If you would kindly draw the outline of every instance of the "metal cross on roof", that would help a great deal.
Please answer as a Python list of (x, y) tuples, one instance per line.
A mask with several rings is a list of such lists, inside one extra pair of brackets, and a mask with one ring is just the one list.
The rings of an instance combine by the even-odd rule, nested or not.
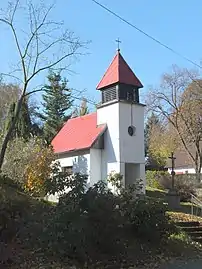
[(117, 50), (120, 51), (120, 45), (121, 41), (118, 37), (118, 39), (116, 39), (116, 41), (118, 45), (118, 46)]

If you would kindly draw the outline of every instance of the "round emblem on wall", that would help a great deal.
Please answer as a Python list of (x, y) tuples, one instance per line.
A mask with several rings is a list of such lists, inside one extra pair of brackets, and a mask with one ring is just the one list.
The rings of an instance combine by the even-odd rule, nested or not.
[(135, 127), (131, 125), (131, 126), (128, 127), (128, 133), (131, 137), (132, 136), (135, 134), (135, 130), (136, 128)]

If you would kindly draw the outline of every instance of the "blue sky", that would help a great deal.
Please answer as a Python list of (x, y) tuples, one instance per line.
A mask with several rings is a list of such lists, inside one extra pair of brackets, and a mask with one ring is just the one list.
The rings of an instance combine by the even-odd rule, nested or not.
[[(169, 69), (172, 64), (177, 64), (184, 67), (192, 67), (192, 65), (149, 39), (143, 35), (106, 12), (90, 0), (56, 0), (56, 7), (53, 16), (56, 20), (64, 20), (66, 26), (75, 32), (83, 41), (90, 40), (91, 42), (88, 46), (87, 54), (81, 57), (71, 68), (76, 74), (62, 74), (69, 79), (69, 86), (81, 90), (86, 89), (85, 95), (89, 98), (99, 100), (99, 94), (95, 88), (115, 54), (117, 45), (115, 41), (118, 36), (121, 40), (121, 53), (131, 67), (142, 82), (144, 86), (141, 93), (146, 93), (148, 89), (149, 85), (156, 85), (160, 80), (161, 74)], [(202, 56), (202, 37), (201, 32), (202, 18), (201, 16), (202, 4), (201, 0), (189, 1), (175, 0), (165, 1), (155, 0), (151, 1), (147, 0), (141, 0), (137, 1), (131, 0), (120, 1), (116, 0), (97, 0), (143, 30), (192, 60), (200, 63)], [(8, 70), (8, 64), (15, 58), (15, 54), (8, 43), (12, 41), (9, 35), (1, 30), (0, 35), (1, 45), (0, 58), (1, 56), (0, 71)], [(41, 82), (44, 83), (44, 78), (40, 77)]]

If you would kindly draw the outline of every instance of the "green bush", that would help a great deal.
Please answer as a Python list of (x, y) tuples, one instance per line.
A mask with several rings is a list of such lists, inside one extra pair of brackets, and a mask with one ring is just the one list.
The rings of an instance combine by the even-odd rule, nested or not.
[(43, 254), (47, 259), (69, 263), (78, 264), (78, 268), (106, 268), (103, 266), (114, 266), (111, 268), (128, 268), (138, 260), (143, 258), (143, 255), (147, 255), (147, 249), (157, 249), (168, 240), (174, 229), (165, 213), (166, 209), (162, 203), (142, 198), (138, 193), (141, 188), (138, 184), (131, 186), (127, 189), (123, 189), (120, 184), (115, 185), (120, 189), (115, 195), (109, 190), (105, 182), (99, 182), (90, 188), (87, 188), (87, 177), (78, 174), (68, 177), (66, 184), (71, 190), (67, 193), (61, 196), (58, 204), (53, 206), (48, 203), (39, 202), (33, 199), (27, 200), (28, 196), (23, 199), (11, 199), (14, 195), (9, 195), (8, 191), (6, 198), (1, 191), (2, 202), (0, 208), (0, 222), (2, 239), (5, 242), (10, 240), (17, 235), (17, 242), (21, 244), (26, 251), (30, 251), (36, 255), (43, 250)]
[(147, 170), (146, 173), (146, 180), (147, 186), (151, 187), (152, 188), (160, 189), (164, 190), (165, 189), (169, 189), (170, 187), (170, 176), (168, 172), (166, 171), (155, 171)]
[(163, 203), (153, 199), (149, 199), (145, 198), (141, 199), (133, 199), (121, 199), (121, 204), (120, 208), (123, 214), (126, 218), (128, 222), (132, 225), (132, 229), (135, 237), (148, 241), (152, 243), (158, 244), (162, 241), (166, 240), (170, 235), (172, 232), (173, 234), (174, 227), (169, 218), (167, 214), (166, 215), (167, 207)]
[(168, 218), (165, 213), (166, 209), (162, 204), (153, 201), (143, 200), (138, 200), (135, 192), (137, 188), (130, 187), (128, 190), (120, 189), (120, 194), (115, 195), (109, 190), (104, 182), (99, 182), (89, 189), (86, 188), (87, 176), (76, 175), (69, 179), (69, 186), (72, 190), (63, 195), (52, 213), (52, 218), (47, 221), (47, 226), (43, 233), (42, 241), (44, 249), (48, 245), (48, 249), (49, 255), (59, 257), (63, 259), (67, 258), (71, 260), (75, 260), (88, 265), (103, 261), (117, 261), (120, 267), (120, 261), (124, 259), (129, 262), (134, 258), (130, 251), (139, 240), (143, 242), (149, 242), (157, 244), (167, 239), (171, 232), (172, 228)]
[(193, 177), (192, 179), (188, 176), (190, 175), (177, 175), (175, 178), (175, 188), (178, 192), (179, 193), (181, 198), (181, 202), (189, 202), (191, 198), (191, 194), (196, 195), (196, 183), (197, 182), (193, 181)]
[(18, 200), (16, 194), (19, 190), (19, 186), (14, 183), (9, 179), (4, 176), (0, 175), (0, 242), (8, 243), (15, 237), (21, 226), (23, 217), (25, 216), (28, 205), (28, 200), (22, 195), (22, 199), (18, 197)]
[(69, 184), (72, 185), (72, 190), (68, 193), (62, 196), (59, 202), (58, 206), (56, 206), (54, 216), (52, 221), (48, 227), (47, 233), (51, 235), (52, 241), (50, 242), (52, 251), (51, 255), (55, 255), (59, 256), (63, 259), (68, 256), (69, 259), (77, 260), (82, 263), (93, 263), (111, 258), (112, 259), (118, 259), (125, 254), (125, 247), (127, 244), (127, 237), (125, 232), (122, 227), (124, 226), (123, 218), (120, 211), (116, 209), (117, 204), (117, 200), (111, 192), (106, 187), (106, 185), (101, 182), (86, 190), (86, 177), (76, 175), (74, 180)]
[(6, 243), (10, 242), (15, 236), (20, 227), (22, 212), (22, 204), (18, 202), (19, 203), (12, 202), (8, 200), (7, 200), (2, 203), (1, 201), (0, 208), (0, 239), (1, 243), (2, 241)]
[[(183, 174), (184, 175), (175, 175), (175, 188), (180, 195), (181, 197), (181, 201), (184, 202), (189, 202), (191, 197), (191, 193), (195, 195), (195, 191), (199, 184), (198, 184), (195, 176)], [(157, 189), (164, 190), (170, 189), (172, 185), (171, 184), (171, 176), (168, 172), (162, 171), (149, 171), (149, 169), (146, 173), (147, 186)]]

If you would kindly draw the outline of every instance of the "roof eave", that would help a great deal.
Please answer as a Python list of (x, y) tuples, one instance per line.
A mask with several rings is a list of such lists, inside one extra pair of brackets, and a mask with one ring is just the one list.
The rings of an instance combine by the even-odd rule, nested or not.
[(67, 154), (71, 153), (74, 153), (79, 151), (88, 150), (92, 147), (91, 146), (89, 147), (80, 148), (66, 151), (56, 152), (55, 151), (54, 155), (61, 155), (69, 153)]
[(104, 128), (103, 129), (98, 135), (90, 146), (82, 148), (78, 148), (66, 151), (58, 152), (54, 153), (54, 155), (58, 155), (67, 154), (75, 153), (79, 151), (88, 150), (90, 150), (101, 136), (103, 135), (107, 128), (107, 126), (108, 125), (104, 124)]
[(100, 83), (96, 88), (96, 90), (102, 91), (103, 90), (116, 85), (119, 84), (125, 84), (130, 85), (134, 87), (138, 87), (136, 88), (140, 89), (144, 87), (140, 81), (138, 80), (139, 81), (138, 84), (138, 85), (134, 83), (135, 84), (128, 84), (124, 82), (119, 81), (113, 82), (103, 86), (100, 86)]

